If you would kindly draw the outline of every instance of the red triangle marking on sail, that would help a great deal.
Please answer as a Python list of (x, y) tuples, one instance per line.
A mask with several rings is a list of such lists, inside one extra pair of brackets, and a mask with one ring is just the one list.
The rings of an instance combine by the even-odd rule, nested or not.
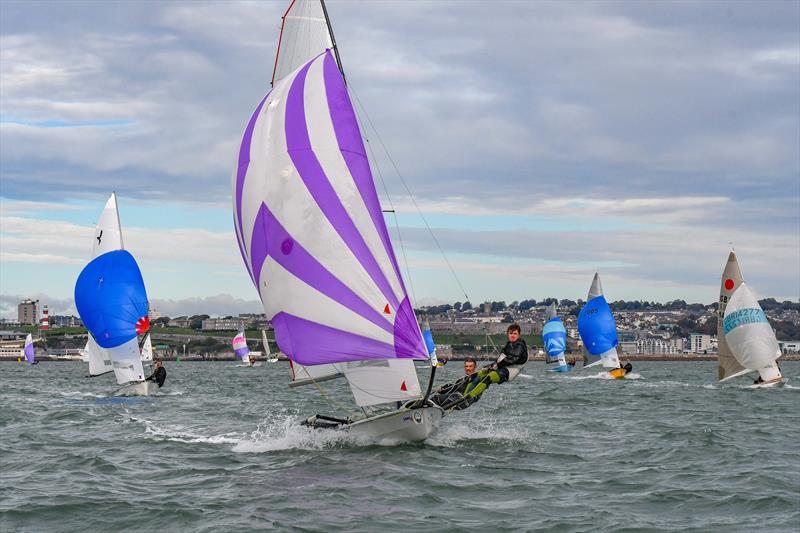
[(384, 314), (391, 314), (391, 311), (388, 303), (387, 303), (384, 309)]
[(400, 387), (400, 390), (403, 391), (407, 391), (407, 388), (406, 383), (407, 382), (403, 381)]

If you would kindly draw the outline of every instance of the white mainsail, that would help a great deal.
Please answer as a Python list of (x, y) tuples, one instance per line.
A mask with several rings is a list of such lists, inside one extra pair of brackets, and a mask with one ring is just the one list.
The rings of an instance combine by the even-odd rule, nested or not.
[(263, 328), (261, 331), (263, 350), (268, 362), (273, 363), (279, 360), (278, 354), (272, 354), (270, 349), (269, 344), (266, 333), (266, 332)]
[(107, 202), (99, 218), (95, 229), (92, 253), (92, 259), (111, 251), (124, 249), (121, 227), (117, 205), (116, 193), (112, 193)]
[(361, 407), (399, 401), (405, 401), (419, 397), (422, 393), (413, 361), (412, 360), (386, 360), (387, 366), (379, 366), (373, 362), (369, 364), (350, 364), (344, 369), (344, 373), (353, 394), (356, 404)]
[(741, 366), (746, 369), (758, 371), (763, 381), (771, 381), (782, 377), (775, 361), (780, 357), (781, 352), (774, 333), (765, 314), (761, 308), (755, 296), (749, 288), (746, 283), (742, 282), (727, 302), (723, 321), (724, 337), (733, 355)]
[(722, 382), (750, 372), (737, 361), (729, 347), (724, 334), (723, 322), (727, 305), (735, 290), (742, 285), (743, 279), (735, 252), (730, 251), (721, 279), (720, 292), (718, 303), (717, 318), (718, 362), (718, 379)]
[(272, 81), (273, 86), (279, 81), (303, 65), (309, 60), (334, 47), (334, 40), (330, 31), (324, 5), (320, 0), (295, 0), (290, 3), (283, 17)]
[(141, 358), (143, 362), (153, 362), (153, 350), (150, 333), (148, 332), (143, 342), (141, 353)]
[(113, 365), (106, 351), (98, 345), (89, 332), (87, 343), (82, 354), (85, 362), (89, 363), (89, 376), (97, 376), (113, 371)]

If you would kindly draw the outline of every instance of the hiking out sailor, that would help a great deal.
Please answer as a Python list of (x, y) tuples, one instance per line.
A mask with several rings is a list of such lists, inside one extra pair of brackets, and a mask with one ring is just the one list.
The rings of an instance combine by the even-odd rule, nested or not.
[(471, 357), (467, 357), (464, 362), (464, 368), (465, 376), (469, 376), (473, 375), (476, 371), (476, 361)]
[(160, 389), (162, 387), (165, 381), (167, 372), (163, 366), (163, 360), (158, 358), (155, 362), (155, 369), (151, 375), (146, 378), (147, 381), (153, 381), (157, 383)]
[(467, 388), (465, 395), (475, 401), (491, 384), (498, 384), (513, 380), (519, 373), (522, 367), (528, 359), (527, 345), (521, 337), (521, 327), (517, 324), (512, 324), (507, 329), (508, 340), (501, 353), (495, 362), (477, 373), (477, 380), (473, 380)]
[[(464, 360), (464, 376), (453, 382), (443, 385), (434, 391), (429, 400), (444, 408), (448, 409), (463, 399), (463, 395), (472, 382), (477, 379), (476, 366), (476, 362), (473, 358), (469, 357)], [(465, 402), (463, 407), (469, 406)]]
[(626, 375), (630, 373), (632, 370), (632, 365), (628, 360), (625, 365), (620, 367), (625, 371), (625, 373)]

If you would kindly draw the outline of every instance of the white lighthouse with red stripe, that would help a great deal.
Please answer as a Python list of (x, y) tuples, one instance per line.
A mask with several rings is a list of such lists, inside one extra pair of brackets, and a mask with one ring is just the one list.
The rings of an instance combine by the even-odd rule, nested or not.
[(48, 307), (47, 305), (43, 305), (41, 324), (41, 329), (47, 331), (45, 330), (49, 330), (49, 316)]

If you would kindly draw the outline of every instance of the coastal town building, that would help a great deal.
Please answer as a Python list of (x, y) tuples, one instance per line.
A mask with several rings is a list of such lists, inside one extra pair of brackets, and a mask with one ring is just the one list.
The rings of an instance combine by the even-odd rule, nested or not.
[(38, 325), (38, 308), (39, 300), (23, 299), (18, 305), (18, 322), (23, 325)]
[(692, 333), (689, 337), (689, 346), (688, 348), (690, 352), (699, 354), (711, 351), (713, 345), (711, 335), (696, 333)]
[(83, 324), (79, 317), (72, 315), (50, 315), (49, 320), (50, 326), (51, 328), (70, 327), (79, 327), (83, 326)]
[(240, 318), (227, 317), (225, 318), (209, 318), (202, 321), (201, 330), (210, 330), (221, 331), (225, 330), (236, 331), (243, 329), (247, 326), (248, 322), (247, 320)]
[(778, 341), (779, 348), (783, 354), (800, 354), (800, 341), (795, 340), (791, 341)]

